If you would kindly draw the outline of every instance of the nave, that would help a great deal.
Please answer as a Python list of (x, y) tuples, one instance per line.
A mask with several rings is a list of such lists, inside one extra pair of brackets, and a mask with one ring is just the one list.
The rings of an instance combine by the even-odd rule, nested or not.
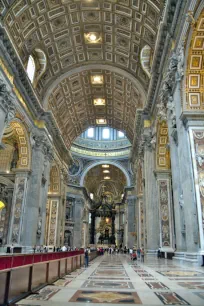
[(37, 294), (33, 294), (23, 300), (19, 301), (16, 305), (37, 305), (48, 306), (57, 305), (62, 306), (66, 305), (71, 306), (89, 305), (93, 306), (99, 303), (103, 306), (109, 304), (113, 306), (119, 304), (124, 306), (132, 304), (143, 305), (200, 305), (204, 306), (204, 268), (190, 264), (182, 264), (171, 260), (154, 258), (146, 259), (144, 264), (139, 261), (135, 262), (131, 262), (129, 255), (106, 255), (98, 257), (92, 261), (87, 269), (81, 268), (58, 280), (52, 285), (47, 286), (40, 290)]

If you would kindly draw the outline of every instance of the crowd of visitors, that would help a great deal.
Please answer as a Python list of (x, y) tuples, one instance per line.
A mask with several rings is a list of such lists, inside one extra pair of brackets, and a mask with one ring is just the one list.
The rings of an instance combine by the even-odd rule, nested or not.
[(55, 247), (43, 246), (44, 245), (38, 246), (34, 245), (33, 248), (33, 253), (41, 253), (45, 252), (43, 253), (50, 252), (60, 252), (71, 251), (75, 251), (79, 250), (79, 249), (75, 247), (74, 248), (68, 247), (70, 246), (65, 246), (65, 245), (61, 247), (62, 246), (57, 247), (53, 246)]

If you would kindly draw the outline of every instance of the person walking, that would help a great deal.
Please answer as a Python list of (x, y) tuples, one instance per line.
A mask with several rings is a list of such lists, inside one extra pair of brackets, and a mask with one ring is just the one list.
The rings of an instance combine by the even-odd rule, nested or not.
[(145, 249), (141, 248), (140, 253), (141, 258), (141, 262), (145, 263), (144, 262), (144, 250)]
[(161, 258), (161, 247), (159, 247), (157, 254), (158, 258)]
[(139, 260), (140, 257), (140, 255), (141, 251), (140, 253), (141, 250), (138, 246), (137, 253), (137, 257)]
[(89, 267), (88, 266), (88, 262), (89, 258), (88, 248), (86, 248), (85, 251), (84, 255), (85, 263), (85, 268)]

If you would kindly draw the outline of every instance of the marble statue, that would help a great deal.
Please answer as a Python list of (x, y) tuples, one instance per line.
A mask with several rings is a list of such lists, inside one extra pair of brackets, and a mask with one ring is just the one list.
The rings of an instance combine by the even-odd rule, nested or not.
[(179, 49), (178, 58), (177, 73), (177, 80), (179, 80), (180, 81), (184, 75), (184, 63), (185, 59), (184, 50), (184, 41), (183, 41)]
[(38, 225), (37, 232), (37, 236), (41, 236), (42, 228), (42, 220), (41, 215), (38, 220)]

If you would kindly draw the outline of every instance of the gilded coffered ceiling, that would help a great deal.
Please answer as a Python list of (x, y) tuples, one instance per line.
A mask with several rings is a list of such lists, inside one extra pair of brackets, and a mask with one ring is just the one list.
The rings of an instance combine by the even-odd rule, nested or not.
[[(144, 106), (150, 78), (149, 67), (150, 57), (153, 57), (159, 24), (162, 15), (165, 0), (103, 0), (97, 1), (93, 0), (18, 0), (9, 5), (5, 5), (3, 22), (23, 62), (26, 67), (30, 53), (34, 55), (37, 50), (45, 55), (47, 62), (43, 72), (35, 83), (35, 89), (44, 106), (52, 110), (67, 147), (89, 126), (96, 125), (96, 118), (104, 118), (109, 126), (124, 131), (131, 142), (134, 134), (136, 110)], [(103, 74), (103, 85), (95, 85), (90, 81), (93, 74)], [(105, 98), (105, 107), (93, 105), (93, 98)], [(141, 62), (145, 56), (145, 64)], [(94, 70), (88, 67), (95, 66)]]
[[(52, 92), (49, 98), (48, 107), (53, 113), (57, 121), (66, 144), (69, 147), (75, 138), (90, 126), (96, 125), (96, 118), (107, 118), (107, 125), (111, 126), (119, 130), (126, 130), (126, 135), (131, 141), (133, 138), (133, 131), (135, 123), (135, 115), (137, 109), (142, 109), (144, 101), (142, 96), (135, 85), (122, 75), (105, 70), (90, 70), (75, 74), (68, 78), (66, 78), (57, 85)], [(104, 83), (100, 85), (93, 85), (91, 82), (91, 76), (96, 74), (103, 76)], [(102, 106), (94, 106), (93, 99), (99, 97), (103, 97), (107, 103)]]
[[(147, 89), (149, 78), (143, 70), (140, 61), (140, 52), (145, 45), (149, 45), (153, 51), (154, 49), (158, 27), (163, 8), (163, 4), (164, 0), (151, 0), (147, 1), (137, 0), (125, 0), (93, 1), (85, 0), (81, 1), (73, 0), (19, 0), (13, 2), (5, 16), (4, 21), (14, 43), (24, 63), (27, 62), (29, 54), (37, 48), (46, 53), (48, 62), (46, 71), (37, 86), (37, 90), (41, 97), (52, 81), (65, 72), (75, 67), (84, 65), (88, 63), (106, 63), (117, 66), (130, 72), (140, 80), (145, 89)], [(85, 35), (92, 32), (101, 37), (98, 43), (87, 43)]]
[[(96, 197), (100, 197), (102, 192), (107, 193), (111, 193), (115, 198), (119, 196), (124, 192), (124, 188), (127, 184), (125, 176), (121, 170), (113, 165), (109, 165), (109, 168), (103, 168), (102, 165), (98, 165), (91, 169), (90, 169), (85, 178), (84, 185), (88, 191), (89, 193), (93, 193)], [(109, 171), (108, 173), (104, 173), (104, 171)], [(103, 179), (105, 178), (109, 177), (108, 178), (110, 179)]]

